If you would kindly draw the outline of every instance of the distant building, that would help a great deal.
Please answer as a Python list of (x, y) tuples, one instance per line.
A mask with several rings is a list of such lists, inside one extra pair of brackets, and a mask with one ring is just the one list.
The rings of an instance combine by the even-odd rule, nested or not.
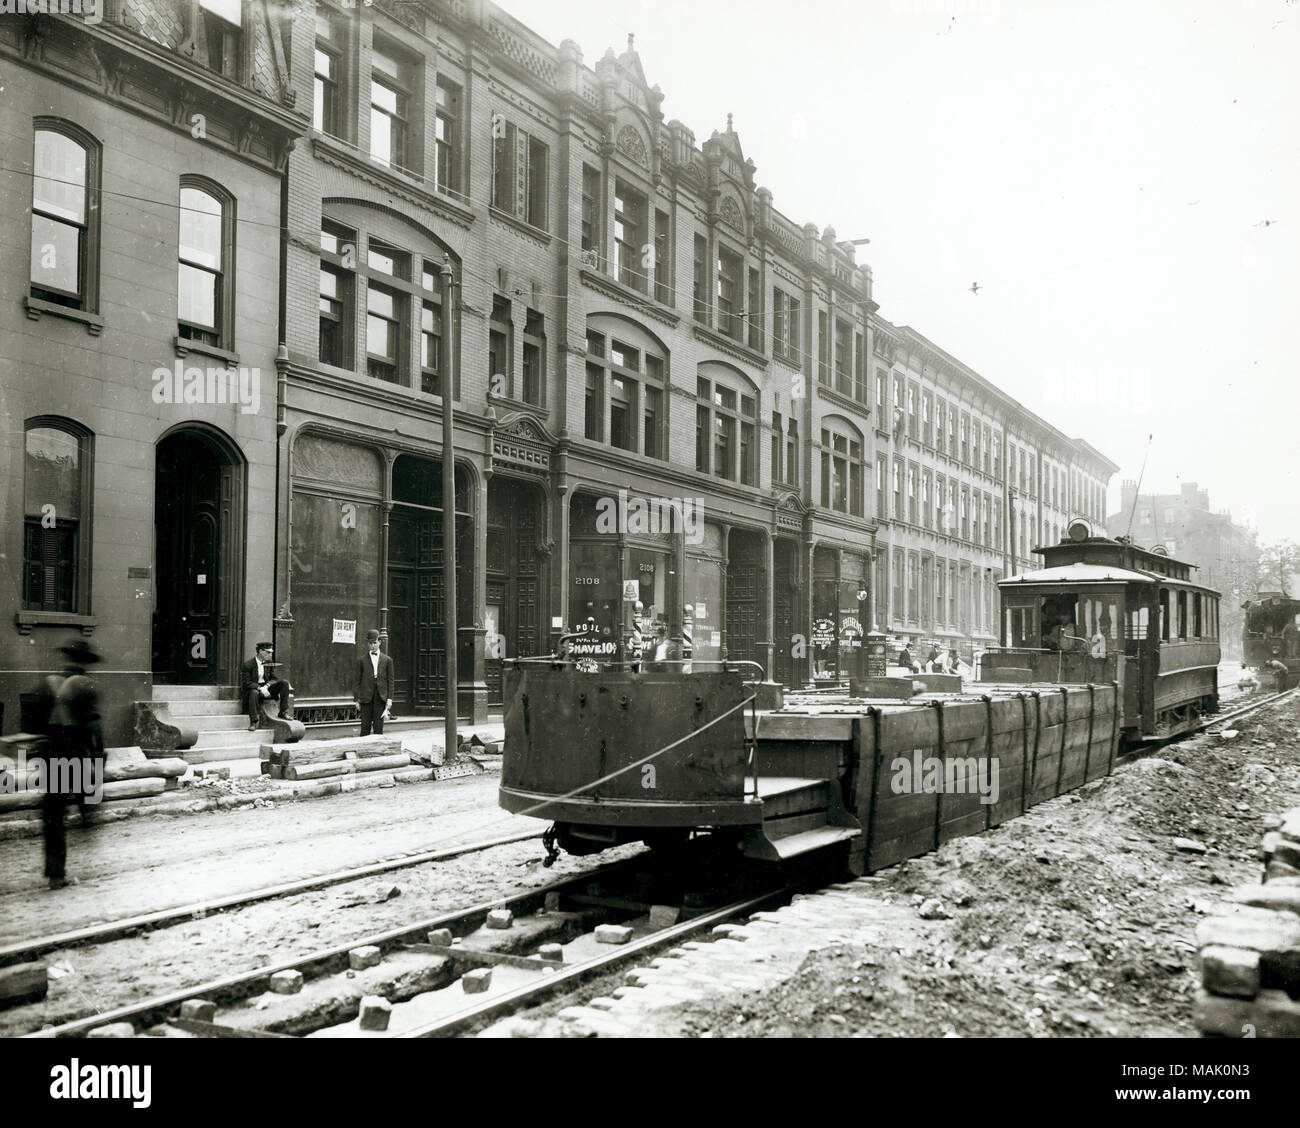
[(1229, 511), (1211, 511), (1208, 491), (1191, 482), (1182, 483), (1179, 494), (1138, 494), (1136, 482), (1128, 479), (1122, 483), (1120, 511), (1107, 517), (1109, 535), (1130, 535), (1135, 543), (1147, 547), (1162, 545), (1175, 557), (1198, 567), (1197, 581), (1222, 592), (1222, 637), (1225, 653), (1236, 653), (1240, 645), (1241, 603), (1256, 597), (1259, 550), (1254, 531), (1233, 522)]

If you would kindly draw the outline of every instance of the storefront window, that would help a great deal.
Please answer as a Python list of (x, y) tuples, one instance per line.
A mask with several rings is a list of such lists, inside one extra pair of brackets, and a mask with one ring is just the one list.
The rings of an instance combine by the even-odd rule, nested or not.
[[(289, 673), (299, 697), (350, 696), (359, 642), (367, 629), (378, 626), (378, 583), (379, 505), (294, 492), (291, 556), (292, 607), (296, 621), (293, 634), (294, 669)], [(339, 634), (352, 633), (352, 640), (336, 643), (336, 623), (343, 624)]]
[(616, 657), (618, 637), (620, 601), (618, 546), (587, 543), (572, 545), (570, 568), (570, 627), (585, 634), (598, 635), (602, 642), (614, 643), (614, 651), (609, 652), (609, 661)]

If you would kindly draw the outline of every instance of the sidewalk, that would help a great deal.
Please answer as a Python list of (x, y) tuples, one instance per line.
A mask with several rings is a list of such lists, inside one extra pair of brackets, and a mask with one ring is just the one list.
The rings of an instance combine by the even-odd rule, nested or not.
[[(303, 799), (318, 798), (370, 789), (500, 771), (501, 755), (480, 754), (469, 742), (476, 735), (483, 743), (504, 742), (504, 722), (499, 718), (480, 725), (462, 724), (458, 731), (465, 741), (456, 755), (444, 757), (442, 767), (413, 766), (326, 779), (297, 781), (273, 779), (263, 773), (263, 760), (251, 757), (194, 764), (178, 779), (176, 788), (155, 796), (109, 800), (95, 808), (89, 823), (96, 825), (147, 815), (173, 816), (211, 811), (243, 810)], [(39, 806), (0, 813), (0, 841), (42, 834), (42, 821)], [(429, 727), (400, 732), (402, 751), (428, 757), (432, 751), (444, 749), (445, 731), (441, 719), (431, 717)], [(72, 807), (66, 816), (68, 826), (82, 826), (81, 814)], [(314, 744), (309, 738), (302, 746)]]

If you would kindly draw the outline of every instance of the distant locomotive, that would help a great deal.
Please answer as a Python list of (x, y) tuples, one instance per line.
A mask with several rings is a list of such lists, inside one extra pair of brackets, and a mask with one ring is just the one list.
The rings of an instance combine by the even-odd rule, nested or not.
[(1130, 742), (1164, 738), (1196, 727), (1202, 715), (1218, 710), (1219, 592), (1191, 581), (1191, 565), (1173, 559), (1161, 549), (1146, 550), (1127, 542), (1094, 536), (1085, 521), (1074, 521), (1061, 544), (1034, 549), (1045, 559), (1046, 567), (1000, 581), (1004, 636), (1009, 646), (984, 653), (980, 680), (994, 682), (1118, 683), (1122, 694), (1124, 739)]
[[(1281, 592), (1260, 592), (1258, 599), (1242, 605), (1245, 615), (1242, 638), (1243, 666), (1273, 673), (1279, 689), (1294, 687), (1300, 679), (1300, 600), (1293, 599)], [(1280, 663), (1285, 669), (1284, 674), (1274, 663)]]

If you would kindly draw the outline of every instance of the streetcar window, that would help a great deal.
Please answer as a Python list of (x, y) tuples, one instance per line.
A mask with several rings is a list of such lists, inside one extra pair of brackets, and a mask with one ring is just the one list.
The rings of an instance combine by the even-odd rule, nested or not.
[(1203, 636), (1202, 609), (1202, 597), (1201, 593), (1193, 593), (1193, 636), (1198, 638)]
[(1159, 595), (1159, 614), (1160, 636), (1162, 641), (1168, 641), (1170, 637), (1170, 611), (1169, 590), (1161, 589)]
[(1149, 609), (1145, 605), (1132, 608), (1129, 612), (1127, 623), (1127, 638), (1131, 640), (1146, 640), (1149, 623)]
[(1188, 617), (1187, 612), (1187, 592), (1180, 590), (1177, 594), (1177, 637), (1181, 639), (1187, 638)]

